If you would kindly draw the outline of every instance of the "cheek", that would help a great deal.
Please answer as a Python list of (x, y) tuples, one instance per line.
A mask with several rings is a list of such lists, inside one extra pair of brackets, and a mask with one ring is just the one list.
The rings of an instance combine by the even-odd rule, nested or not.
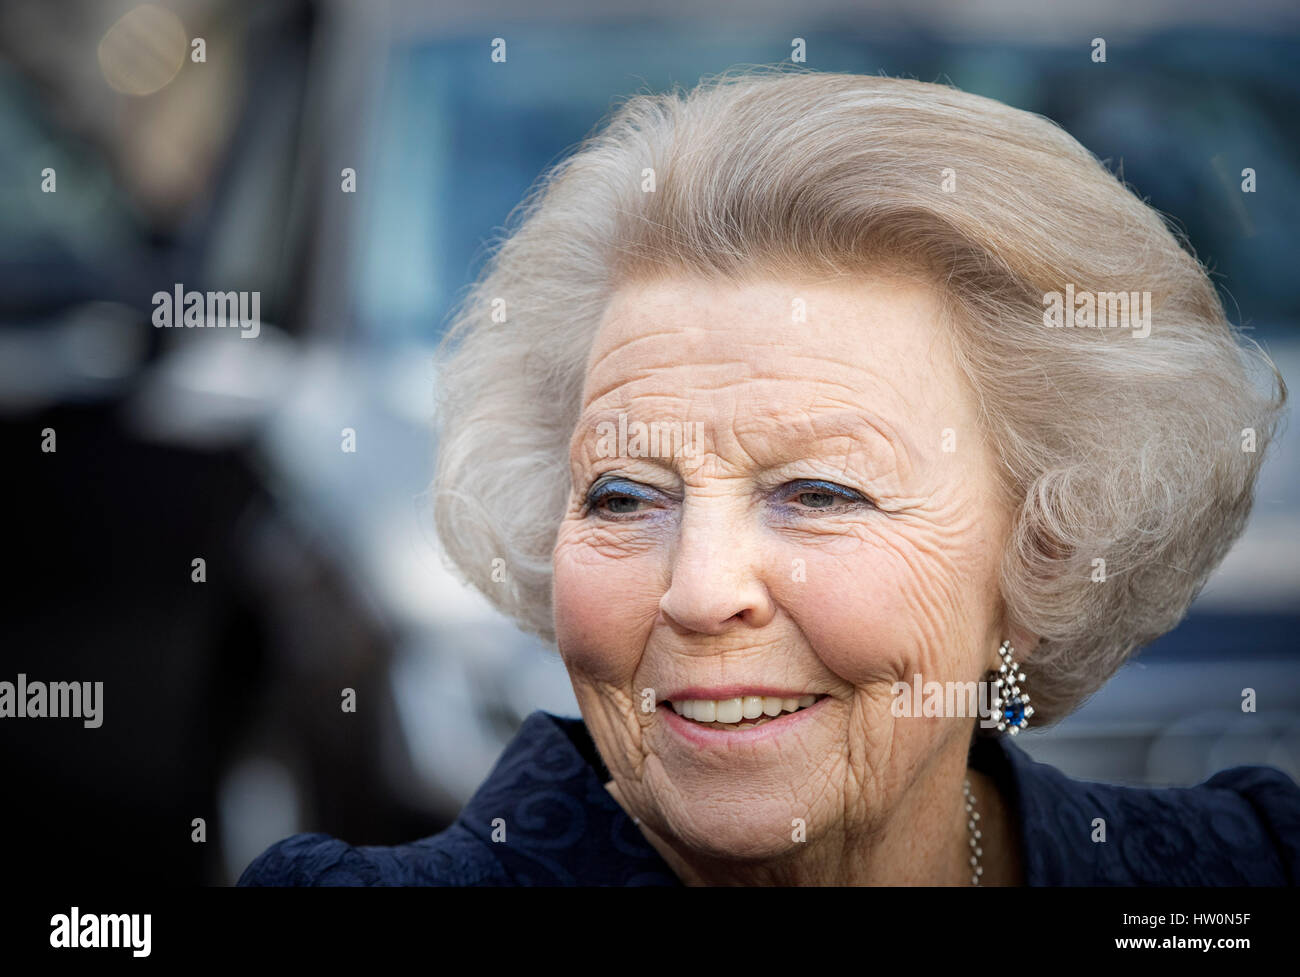
[(984, 576), (990, 570), (956, 539), (926, 541), (931, 545), (883, 534), (864, 540), (851, 552), (834, 553), (807, 547), (786, 563), (802, 558), (802, 573), (791, 572), (772, 584), (773, 594), (799, 627), (824, 664), (838, 676), (857, 687), (909, 679), (916, 673), (961, 676), (968, 670), (965, 659), (977, 649), (988, 614)]
[(554, 551), (552, 594), (557, 645), (568, 669), (587, 680), (612, 686), (626, 686), (631, 682), (657, 614), (662, 590), (656, 586), (660, 574), (659, 561), (647, 553), (617, 555), (592, 545), (580, 529), (562, 528)]

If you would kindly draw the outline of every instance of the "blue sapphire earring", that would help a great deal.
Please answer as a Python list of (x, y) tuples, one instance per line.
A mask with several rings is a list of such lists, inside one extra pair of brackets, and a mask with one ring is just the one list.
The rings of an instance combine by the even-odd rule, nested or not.
[(997, 723), (997, 729), (1014, 735), (1028, 725), (1028, 720), (1034, 713), (1033, 707), (1029, 705), (1029, 695), (1023, 692), (1019, 684), (1025, 680), (1025, 675), (1014, 660), (1012, 647), (1009, 640), (1004, 640), (998, 651), (1002, 660), (998, 668), (999, 675), (993, 682), (996, 692), (992, 703), (993, 711), (992, 717)]

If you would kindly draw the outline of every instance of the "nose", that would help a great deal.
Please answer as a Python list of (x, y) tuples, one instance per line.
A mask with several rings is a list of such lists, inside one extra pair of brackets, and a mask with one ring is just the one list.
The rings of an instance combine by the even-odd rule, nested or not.
[(762, 577), (757, 542), (732, 519), (722, 518), (720, 513), (695, 510), (684, 513), (673, 558), (670, 584), (660, 601), (660, 614), (677, 633), (719, 635), (737, 627), (761, 628), (775, 616), (775, 604)]

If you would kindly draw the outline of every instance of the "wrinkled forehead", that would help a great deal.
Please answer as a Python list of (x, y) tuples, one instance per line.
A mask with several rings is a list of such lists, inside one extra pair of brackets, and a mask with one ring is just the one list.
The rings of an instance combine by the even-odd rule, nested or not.
[(917, 279), (883, 277), (870, 279), (722, 281), (682, 278), (630, 283), (615, 291), (597, 331), (588, 359), (582, 402), (584, 413), (616, 411), (658, 400), (660, 408), (713, 414), (727, 411), (774, 416), (859, 409), (928, 421), (947, 413), (952, 424), (970, 420), (958, 370), (950, 348), (937, 289)]

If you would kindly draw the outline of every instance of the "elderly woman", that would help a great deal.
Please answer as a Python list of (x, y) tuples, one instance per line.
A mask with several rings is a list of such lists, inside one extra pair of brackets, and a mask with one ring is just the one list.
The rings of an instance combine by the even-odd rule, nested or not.
[(1300, 789), (1278, 770), (1236, 767), (1190, 789), (1143, 790), (1077, 782), (1025, 756), (1010, 734), (1067, 716), (1140, 646), (1174, 627), (1242, 527), (1286, 390), (1266, 356), (1236, 338), (1207, 275), (1160, 219), (1065, 132), (1043, 118), (939, 85), (850, 75), (752, 72), (711, 82), (686, 95), (638, 96), (544, 180), (465, 304), (448, 341), (436, 493), (439, 534), (463, 575), (523, 627), (555, 642), (573, 681), (582, 721), (534, 713), (451, 828), (402, 848), (355, 847), (316, 833), (278, 843), (246, 870), (244, 884), (1286, 884), (1300, 879)]

